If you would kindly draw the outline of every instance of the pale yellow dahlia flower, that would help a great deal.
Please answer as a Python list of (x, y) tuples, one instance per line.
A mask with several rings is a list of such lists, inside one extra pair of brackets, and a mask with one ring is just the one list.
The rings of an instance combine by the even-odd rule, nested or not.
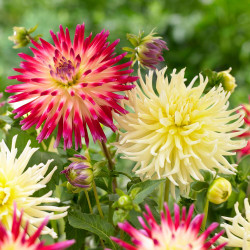
[(232, 110), (228, 110), (230, 93), (226, 93), (221, 86), (212, 89), (206, 94), (202, 94), (208, 81), (199, 74), (200, 84), (193, 88), (197, 75), (187, 87), (185, 84), (184, 69), (177, 73), (174, 69), (170, 83), (165, 75), (166, 67), (160, 71), (156, 71), (157, 78), (156, 83), (157, 94), (153, 88), (153, 71), (150, 71), (144, 82), (139, 72), (141, 89), (139, 86), (129, 92), (129, 101), (123, 104), (128, 106), (133, 110), (129, 114), (115, 117), (120, 127), (125, 132), (121, 132), (121, 136), (119, 141), (116, 145), (119, 153), (124, 153), (126, 158), (137, 162), (134, 169), (141, 178), (145, 178), (154, 179), (167, 177), (172, 183), (171, 190), (174, 195), (174, 187), (179, 186), (182, 193), (187, 192), (192, 181), (192, 177), (198, 180), (202, 180), (203, 178), (199, 171), (201, 169), (208, 170), (215, 174), (214, 168), (218, 168), (220, 173), (233, 174), (235, 171), (235, 165), (228, 162), (225, 156), (235, 154), (234, 150), (244, 147), (247, 144), (242, 140), (231, 140), (244, 131), (240, 128), (244, 121), (242, 116), (235, 112), (238, 108)]
[[(12, 142), (12, 147), (10, 151), (4, 141), (0, 142), (0, 199), (0, 220), (7, 230), (11, 229), (13, 213), (13, 203), (16, 202), (18, 217), (23, 209), (23, 221), (22, 226), (25, 226), (26, 221), (29, 221), (29, 228), (28, 232), (30, 235), (34, 233), (47, 216), (52, 220), (61, 218), (67, 215), (66, 211), (68, 207), (62, 207), (50, 205), (45, 205), (48, 203), (60, 202), (59, 198), (51, 198), (52, 191), (40, 197), (32, 196), (35, 192), (45, 187), (50, 180), (57, 167), (50, 170), (47, 176), (45, 176), (50, 164), (54, 160), (49, 160), (45, 165), (42, 163), (26, 169), (27, 164), (37, 148), (30, 148), (30, 140), (27, 144), (25, 148), (18, 158), (16, 158), (17, 150), (15, 147), (17, 136), (14, 136)], [(56, 233), (51, 229), (45, 226), (41, 234), (49, 234), (53, 237), (56, 237)], [(57, 215), (53, 213), (57, 211)], [(42, 207), (41, 204), (45, 204)]]
[(249, 250), (250, 248), (250, 206), (247, 198), (246, 197), (244, 201), (245, 209), (245, 219), (239, 211), (239, 206), (238, 201), (235, 205), (236, 216), (232, 218), (228, 217), (223, 217), (223, 218), (228, 221), (232, 223), (230, 224), (224, 223), (220, 226), (225, 228), (227, 236), (227, 238), (223, 237), (220, 237), (220, 242), (228, 242), (227, 246), (230, 247), (240, 247), (244, 250)]

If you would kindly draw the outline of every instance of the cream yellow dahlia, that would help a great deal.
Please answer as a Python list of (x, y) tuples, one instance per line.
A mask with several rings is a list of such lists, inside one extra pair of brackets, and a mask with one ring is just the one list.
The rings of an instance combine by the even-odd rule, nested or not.
[(223, 217), (223, 218), (228, 221), (232, 223), (231, 224), (223, 223), (220, 227), (224, 227), (227, 235), (227, 238), (223, 237), (220, 238), (220, 242), (228, 242), (227, 246), (230, 247), (240, 247), (244, 250), (246, 250), (250, 249), (250, 206), (247, 197), (244, 201), (245, 209), (245, 219), (242, 215), (239, 210), (239, 206), (238, 201), (235, 205), (236, 216), (232, 218), (228, 217)]
[(221, 173), (234, 174), (236, 165), (228, 163), (226, 156), (235, 154), (234, 150), (244, 147), (246, 144), (244, 140), (232, 140), (244, 130), (240, 128), (244, 121), (242, 116), (235, 112), (238, 108), (232, 110), (228, 110), (230, 93), (225, 92), (222, 86), (210, 90), (207, 94), (203, 94), (205, 88), (208, 81), (199, 74), (200, 84), (194, 87), (193, 86), (198, 76), (195, 77), (187, 87), (185, 84), (184, 69), (178, 73), (174, 70), (170, 81), (164, 76), (166, 68), (160, 71), (156, 71), (156, 87), (157, 93), (153, 88), (153, 71), (149, 71), (145, 83), (139, 73), (141, 89), (139, 86), (129, 92), (129, 100), (123, 104), (130, 107), (133, 112), (123, 116), (116, 117), (120, 127), (122, 130), (119, 142), (116, 145), (120, 153), (124, 153), (126, 158), (137, 162), (134, 169), (140, 177), (153, 179), (160, 178), (167, 178), (172, 182), (171, 189), (174, 194), (174, 187), (179, 186), (182, 193), (188, 191), (189, 185), (192, 180), (191, 175), (194, 179), (202, 180), (203, 178), (199, 171), (200, 169), (208, 170), (215, 174), (214, 168), (217, 168)]
[[(26, 168), (27, 164), (34, 153), (38, 149), (30, 147), (30, 140), (27, 144), (25, 148), (18, 158), (16, 158), (17, 154), (17, 150), (15, 147), (17, 136), (13, 136), (11, 151), (9, 150), (4, 141), (0, 142), (0, 189), (0, 220), (7, 230), (10, 230), (12, 225), (13, 209), (13, 203), (16, 203), (18, 217), (23, 209), (23, 221), (22, 226), (24, 227), (26, 222), (29, 221), (29, 227), (28, 232), (30, 235), (34, 233), (47, 216), (52, 220), (64, 217), (67, 213), (66, 211), (68, 207), (61, 207), (46, 204), (48, 203), (61, 202), (58, 198), (51, 197), (52, 191), (40, 197), (32, 196), (35, 192), (45, 187), (50, 180), (57, 167), (50, 170), (47, 176), (45, 176), (50, 164), (54, 160), (50, 160), (45, 164), (41, 163), (32, 167)], [(43, 234), (49, 234), (53, 237), (56, 237), (56, 233), (48, 227), (44, 227), (42, 233)]]

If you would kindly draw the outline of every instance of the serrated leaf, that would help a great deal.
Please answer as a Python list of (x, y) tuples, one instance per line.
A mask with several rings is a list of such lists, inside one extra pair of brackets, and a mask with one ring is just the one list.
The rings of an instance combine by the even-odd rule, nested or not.
[(242, 174), (242, 178), (245, 179), (250, 175), (250, 155), (246, 155), (248, 156), (243, 157), (241, 160), (237, 169), (238, 169), (238, 172)]
[(140, 188), (141, 190), (136, 196), (134, 200), (134, 203), (138, 204), (142, 202), (147, 196), (153, 192), (156, 187), (158, 187), (159, 184), (165, 181), (165, 179), (162, 179), (158, 180), (147, 180), (143, 182), (136, 184), (132, 185), (129, 190), (129, 195), (133, 189), (136, 188)]
[(191, 204), (192, 204), (196, 201), (195, 200), (189, 197), (187, 197), (180, 195), (180, 199), (178, 203), (179, 205), (184, 206), (187, 208), (189, 208)]
[(110, 239), (110, 236), (114, 236), (115, 234), (114, 226), (104, 219), (102, 219), (99, 215), (91, 214), (85, 214), (78, 211), (79, 212), (74, 212), (70, 214), (69, 215), (68, 220), (69, 218), (69, 223), (72, 227), (80, 229), (83, 229), (93, 233), (97, 235), (107, 243), (113, 249), (117, 249), (117, 247), (115, 243)]
[(66, 237), (68, 240), (73, 239), (77, 242), (67, 249), (70, 250), (77, 250), (81, 249), (82, 246), (85, 240), (86, 235), (87, 235), (85, 230), (79, 229), (77, 229), (73, 227), (67, 222), (65, 229)]
[(209, 171), (201, 169), (200, 172), (202, 175), (204, 179), (204, 181), (209, 183), (212, 182), (213, 178), (214, 178), (213, 174)]
[(206, 182), (200, 181), (196, 181), (191, 183), (191, 187), (194, 191), (199, 192), (203, 190), (208, 188), (209, 186), (210, 185)]
[(0, 120), (1, 120), (7, 123), (8, 124), (12, 124), (13, 123), (13, 119), (8, 116), (0, 115)]

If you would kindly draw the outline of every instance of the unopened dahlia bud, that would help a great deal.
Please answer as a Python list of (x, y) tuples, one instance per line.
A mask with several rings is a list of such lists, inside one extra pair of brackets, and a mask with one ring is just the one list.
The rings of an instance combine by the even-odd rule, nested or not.
[(69, 183), (67, 184), (67, 188), (74, 193), (77, 193), (83, 190), (89, 190), (92, 188), (93, 180), (93, 171), (92, 167), (88, 162), (84, 161), (86, 158), (80, 155), (73, 155), (77, 158), (71, 158), (71, 160), (75, 160), (69, 166), (64, 169), (61, 173), (64, 173)]
[(137, 60), (141, 66), (150, 68), (154, 69), (157, 67), (155, 67), (159, 62), (164, 61), (164, 59), (162, 55), (164, 49), (168, 50), (167, 45), (166, 47), (166, 42), (162, 40), (162, 38), (158, 36), (153, 36), (157, 33), (152, 32), (148, 35), (144, 37), (143, 38), (144, 32), (140, 32), (138, 36), (131, 34), (127, 34), (127, 38), (130, 42), (135, 48), (134, 49), (128, 48), (124, 48), (124, 50), (131, 52), (133, 53), (129, 55), (133, 58), (134, 62), (134, 64)]
[(235, 77), (233, 77), (230, 73), (231, 69), (232, 70), (231, 66), (228, 70), (224, 71), (218, 72), (218, 76), (221, 77), (222, 85), (225, 90), (230, 92), (232, 93), (237, 85), (236, 84)]
[(229, 197), (231, 195), (232, 189), (231, 183), (226, 179), (224, 178), (218, 178), (212, 182), (209, 188), (207, 193), (207, 197), (209, 201), (215, 204), (220, 204), (226, 201)]
[(13, 36), (8, 37), (8, 39), (14, 42), (14, 44), (13, 48), (17, 49), (18, 48), (24, 47), (29, 44), (30, 41), (33, 40), (37, 41), (40, 36), (41, 38), (41, 35), (38, 35), (34, 37), (31, 37), (30, 34), (34, 32), (37, 29), (38, 25), (37, 25), (32, 28), (28, 29), (27, 29), (24, 27), (13, 27), (14, 32)]
[(125, 195), (121, 196), (118, 200), (118, 207), (128, 210), (132, 210), (133, 208), (133, 202), (130, 196), (128, 195)]

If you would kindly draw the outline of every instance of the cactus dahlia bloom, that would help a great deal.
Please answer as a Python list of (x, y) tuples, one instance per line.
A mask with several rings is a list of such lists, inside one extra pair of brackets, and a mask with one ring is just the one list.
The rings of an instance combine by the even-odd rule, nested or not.
[(84, 39), (84, 24), (82, 25), (77, 25), (75, 35), (73, 42), (71, 41), (68, 29), (64, 31), (61, 25), (60, 30), (57, 36), (51, 31), (51, 35), (55, 45), (53, 45), (42, 39), (40, 44), (32, 40), (32, 42), (36, 48), (30, 48), (34, 54), (34, 57), (21, 53), (18, 55), (26, 61), (20, 63), (20, 68), (13, 69), (21, 74), (9, 77), (9, 79), (15, 79), (23, 83), (15, 85), (8, 86), (6, 91), (10, 93), (18, 92), (18, 94), (11, 96), (11, 103), (27, 100), (26, 103), (13, 111), (17, 118), (27, 114), (27, 117), (21, 121), (22, 127), (25, 131), (35, 124), (38, 129), (43, 123), (43, 127), (37, 138), (40, 142), (50, 136), (53, 131), (57, 128), (57, 135), (54, 147), (58, 146), (61, 137), (64, 137), (64, 148), (71, 148), (73, 133), (76, 149), (81, 145), (81, 137), (84, 137), (87, 145), (89, 140), (88, 136), (87, 127), (89, 128), (94, 140), (107, 140), (100, 124), (101, 123), (115, 131), (116, 128), (113, 122), (111, 110), (125, 114), (128, 112), (119, 105), (120, 100), (126, 98), (125, 96), (114, 92), (128, 90), (135, 86), (126, 83), (132, 82), (138, 78), (129, 75), (133, 70), (122, 70), (133, 63), (129, 62), (114, 66), (118, 62), (127, 54), (125, 53), (115, 56), (114, 50), (119, 41), (119, 39), (109, 45), (107, 39), (109, 32), (102, 31), (91, 41), (91, 35)]
[[(45, 176), (50, 164), (54, 160), (49, 160), (45, 165), (42, 163), (26, 169), (29, 160), (37, 149), (28, 147), (30, 146), (30, 140), (23, 151), (18, 158), (16, 158), (17, 150), (15, 147), (17, 136), (13, 136), (11, 151), (9, 150), (4, 141), (0, 142), (0, 188), (0, 220), (7, 230), (10, 230), (13, 213), (13, 202), (15, 202), (17, 207), (17, 213), (20, 214), (20, 210), (23, 210), (23, 217), (24, 223), (29, 220), (30, 224), (28, 231), (29, 234), (33, 234), (37, 229), (46, 216), (53, 220), (61, 218), (67, 215), (66, 211), (68, 207), (63, 207), (48, 205), (41, 206), (42, 203), (49, 203), (60, 202), (59, 198), (51, 198), (52, 191), (40, 197), (32, 196), (35, 192), (45, 187), (50, 180), (57, 167), (54, 167), (47, 176)], [(56, 233), (51, 229), (45, 226), (41, 234), (49, 234), (53, 237), (56, 237)], [(54, 211), (59, 212), (54, 215)]]
[(243, 123), (243, 118), (239, 113), (234, 113), (238, 108), (232, 110), (228, 110), (228, 101), (230, 94), (225, 92), (221, 86), (212, 89), (206, 94), (202, 95), (208, 81), (200, 75), (200, 84), (196, 87), (192, 87), (197, 77), (195, 77), (187, 87), (185, 84), (184, 69), (177, 73), (174, 69), (170, 83), (165, 75), (166, 68), (160, 71), (156, 71), (157, 76), (156, 87), (158, 94), (153, 90), (153, 72), (152, 70), (146, 78), (146, 83), (140, 75), (140, 82), (142, 89), (138, 86), (129, 93), (129, 102), (124, 103), (132, 108), (134, 112), (130, 113), (125, 116), (120, 116), (117, 120), (121, 128), (125, 130), (121, 134), (120, 141), (116, 144), (119, 153), (124, 153), (126, 158), (137, 162), (134, 169), (141, 178), (168, 178), (172, 182), (171, 190), (174, 195), (174, 187), (179, 186), (181, 192), (188, 192), (189, 184), (193, 181), (191, 176), (198, 180), (203, 180), (199, 170), (204, 169), (216, 173), (212, 168), (216, 168), (222, 173), (233, 174), (235, 170), (235, 165), (231, 165), (227, 160), (225, 156), (235, 154), (234, 150), (242, 148), (247, 144), (242, 140), (232, 140), (244, 130), (239, 128)]
[(27, 237), (27, 232), (29, 225), (28, 221), (26, 222), (25, 227), (23, 231), (20, 230), (21, 222), (22, 224), (23, 211), (21, 211), (20, 217), (21, 218), (17, 219), (17, 211), (15, 206), (14, 205), (14, 210), (13, 217), (12, 226), (11, 230), (7, 230), (0, 221), (0, 250), (62, 250), (70, 246), (74, 243), (74, 240), (71, 240), (63, 242), (56, 243), (52, 245), (46, 246), (44, 246), (44, 242), (36, 242), (36, 241), (40, 235), (44, 227), (48, 222), (48, 217), (44, 219), (37, 229), (34, 233), (34, 234), (29, 237)]
[(153, 216), (148, 206), (145, 207), (147, 212), (144, 215), (147, 225), (141, 216), (137, 218), (144, 229), (139, 230), (130, 225), (128, 222), (118, 223), (119, 228), (131, 236), (131, 240), (134, 246), (114, 237), (111, 239), (126, 249), (131, 250), (169, 250), (176, 249), (195, 250), (222, 249), (226, 244), (226, 242), (214, 248), (210, 248), (224, 232), (222, 231), (213, 237), (208, 241), (206, 241), (210, 234), (218, 225), (218, 223), (212, 223), (200, 236), (199, 234), (203, 218), (203, 214), (198, 214), (192, 221), (192, 217), (194, 206), (191, 206), (186, 217), (186, 209), (184, 206), (180, 215), (178, 204), (174, 206), (174, 220), (173, 222), (167, 203), (164, 204), (166, 215), (162, 210), (161, 215), (161, 225), (158, 225)]
[(243, 250), (247, 250), (250, 249), (250, 206), (247, 198), (246, 197), (244, 201), (245, 209), (245, 219), (239, 211), (238, 206), (239, 208), (239, 204), (238, 201), (235, 205), (236, 216), (232, 218), (228, 217), (222, 217), (226, 220), (232, 223), (232, 224), (223, 223), (221, 226), (224, 227), (227, 235), (227, 237), (222, 237), (220, 238), (220, 242), (226, 242), (228, 243), (227, 247), (239, 247), (243, 249)]
[[(240, 158), (242, 157), (250, 154), (250, 104), (245, 104), (241, 106), (242, 108), (238, 111), (244, 115), (245, 126), (247, 130), (247, 131), (238, 136), (245, 138), (248, 142), (247, 141), (247, 146), (239, 150), (237, 150), (238, 154), (238, 158)], [(250, 102), (250, 98), (249, 96), (249, 100)]]

